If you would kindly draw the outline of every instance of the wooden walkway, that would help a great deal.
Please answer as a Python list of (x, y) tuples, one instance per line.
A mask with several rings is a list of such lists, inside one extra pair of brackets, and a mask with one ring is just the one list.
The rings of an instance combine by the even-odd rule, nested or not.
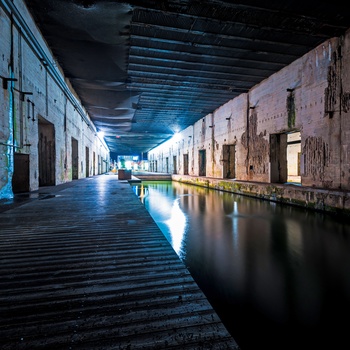
[(69, 349), (89, 350), (94, 349), (108, 350), (159, 349), (238, 349), (238, 345), (230, 335), (193, 279), (136, 195), (127, 181), (118, 180), (117, 176), (106, 174), (80, 180), (75, 180), (69, 184), (40, 189), (15, 205), (0, 202), (0, 350)]

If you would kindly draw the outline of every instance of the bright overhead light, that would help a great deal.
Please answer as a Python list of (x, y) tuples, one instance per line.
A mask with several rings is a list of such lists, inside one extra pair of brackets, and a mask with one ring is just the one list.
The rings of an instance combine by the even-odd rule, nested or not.
[(180, 134), (177, 132), (173, 135), (172, 140), (173, 141), (175, 142), (180, 140)]

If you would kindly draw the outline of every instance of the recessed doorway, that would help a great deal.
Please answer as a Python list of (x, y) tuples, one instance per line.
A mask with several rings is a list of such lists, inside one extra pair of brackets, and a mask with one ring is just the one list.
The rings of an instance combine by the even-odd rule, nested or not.
[(292, 183), (301, 184), (300, 166), (301, 150), (301, 135), (299, 131), (290, 133), (274, 134), (270, 135), (270, 183)]

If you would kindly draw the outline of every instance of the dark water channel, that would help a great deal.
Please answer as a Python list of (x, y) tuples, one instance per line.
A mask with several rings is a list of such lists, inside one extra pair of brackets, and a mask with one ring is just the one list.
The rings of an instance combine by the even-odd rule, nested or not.
[(328, 349), (333, 350), (350, 349), (350, 220), (294, 207), (180, 183), (179, 182), (145, 182), (133, 188), (144, 204), (220, 317), (226, 327), (243, 350), (267, 349), (271, 350), (300, 349)]

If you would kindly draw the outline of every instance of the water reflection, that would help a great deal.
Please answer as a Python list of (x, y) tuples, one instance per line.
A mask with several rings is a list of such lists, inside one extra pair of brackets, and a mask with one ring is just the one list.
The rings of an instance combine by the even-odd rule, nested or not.
[(186, 217), (180, 208), (179, 203), (179, 199), (175, 200), (171, 209), (170, 218), (164, 222), (168, 225), (171, 236), (171, 243), (174, 249), (181, 258), (185, 258), (184, 250), (182, 249), (182, 245), (184, 240), (184, 236), (186, 225)]
[(147, 182), (148, 196), (144, 198), (144, 204), (180, 257), (223, 321), (226, 326), (243, 350), (258, 349), (263, 346), (269, 349), (347, 349), (348, 316), (350, 309), (350, 226), (349, 221), (289, 206), (282, 206), (274, 203), (174, 182)]

